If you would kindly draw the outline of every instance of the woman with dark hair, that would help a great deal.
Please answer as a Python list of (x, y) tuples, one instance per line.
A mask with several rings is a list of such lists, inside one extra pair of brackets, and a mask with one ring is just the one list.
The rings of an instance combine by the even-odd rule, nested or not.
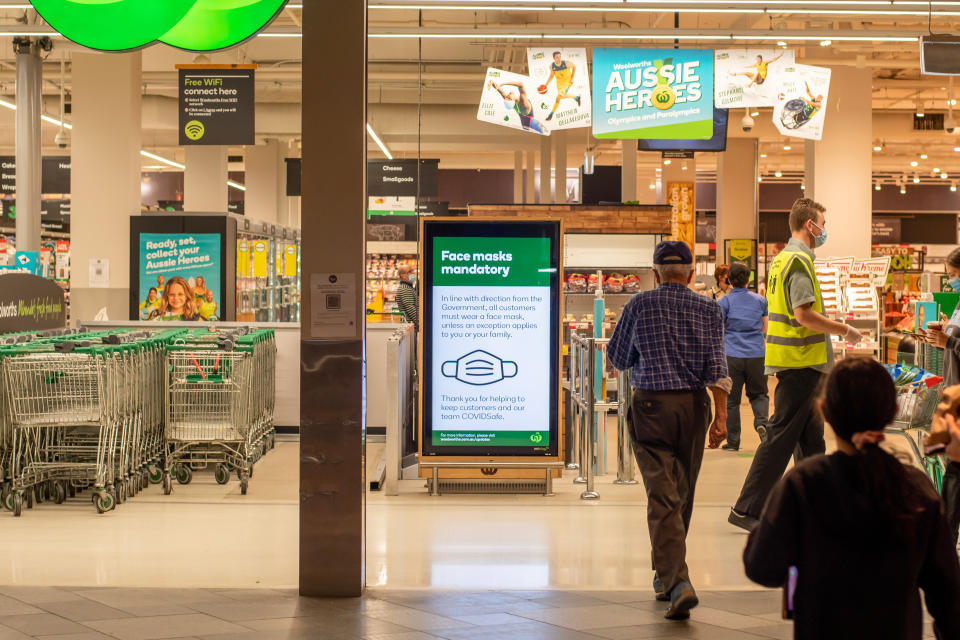
[(838, 452), (804, 459), (780, 481), (769, 497), (757, 528), (750, 534), (744, 554), (745, 573), (752, 580), (768, 587), (784, 587), (792, 573), (797, 578), (793, 602), (795, 639), (810, 640), (860, 638), (902, 640), (919, 640), (923, 635), (923, 617), (919, 592), (922, 588), (939, 638), (960, 639), (960, 565), (942, 513), (939, 497), (925, 474), (905, 465), (879, 447), (884, 429), (896, 416), (896, 392), (891, 376), (878, 362), (865, 358), (848, 358), (839, 362), (828, 376), (818, 405), (837, 436)]
[[(944, 387), (960, 384), (960, 305), (958, 305), (945, 327), (940, 323), (928, 323), (928, 331), (922, 331), (919, 322), (916, 329), (924, 336), (924, 341), (943, 350), (943, 369)], [(947, 464), (942, 487), (942, 494), (946, 515), (954, 544), (956, 544), (960, 530), (960, 462), (953, 461)], [(948, 256), (944, 265), (952, 291), (960, 292), (960, 248), (956, 248)]]
[(721, 264), (716, 267), (714, 274), (716, 285), (709, 291), (709, 295), (715, 300), (718, 301), (730, 292), (731, 286), (728, 276), (729, 270), (729, 266), (725, 264)]
[(753, 411), (754, 427), (762, 439), (766, 436), (766, 426), (769, 414), (769, 400), (767, 378), (765, 374), (765, 338), (768, 322), (768, 307), (766, 299), (746, 289), (750, 276), (750, 268), (740, 263), (734, 263), (729, 270), (728, 279), (732, 287), (727, 295), (719, 300), (724, 326), (724, 342), (729, 375), (732, 380), (732, 387), (727, 400), (727, 442), (722, 448), (729, 451), (739, 451), (741, 432), (740, 407), (744, 386)]

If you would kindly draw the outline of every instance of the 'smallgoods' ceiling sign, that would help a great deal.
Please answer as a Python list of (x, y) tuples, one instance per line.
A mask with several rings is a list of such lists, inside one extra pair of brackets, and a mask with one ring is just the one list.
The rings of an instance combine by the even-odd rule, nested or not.
[(232, 47), (254, 36), (266, 27), (282, 10), (286, 0), (32, 0), (33, 6), (44, 20), (65, 37), (85, 47), (107, 51), (123, 51), (137, 49), (159, 42), (190, 51), (212, 51)]

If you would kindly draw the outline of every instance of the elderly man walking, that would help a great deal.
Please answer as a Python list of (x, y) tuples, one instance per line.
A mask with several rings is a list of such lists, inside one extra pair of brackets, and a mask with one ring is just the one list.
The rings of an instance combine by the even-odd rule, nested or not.
[[(633, 390), (629, 424), (636, 458), (648, 496), (648, 519), (654, 574), (653, 584), (658, 600), (671, 602), (665, 613), (666, 619), (683, 620), (698, 603), (685, 560), (687, 535), (690, 525), (696, 484), (709, 424), (711, 449), (717, 447), (726, 436), (726, 399), (731, 386), (724, 350), (722, 317), (718, 303), (687, 288), (693, 277), (693, 257), (687, 244), (668, 240), (657, 245), (653, 258), (657, 289), (636, 294), (625, 307), (608, 346), (608, 359), (619, 370), (632, 369), (630, 379)], [(708, 386), (713, 394), (715, 413), (712, 424)]]

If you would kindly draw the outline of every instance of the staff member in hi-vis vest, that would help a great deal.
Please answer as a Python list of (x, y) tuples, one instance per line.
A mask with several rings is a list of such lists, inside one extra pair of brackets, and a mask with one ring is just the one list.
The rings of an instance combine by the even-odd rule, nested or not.
[(813, 248), (822, 246), (827, 238), (824, 206), (804, 197), (793, 204), (789, 218), (792, 237), (784, 249), (777, 255), (769, 269), (766, 294), (768, 305), (768, 330), (765, 359), (765, 372), (778, 378), (774, 399), (775, 412), (768, 426), (767, 435), (758, 449), (737, 502), (731, 511), (728, 522), (751, 531), (757, 524), (768, 495), (785, 470), (791, 456), (796, 451), (798, 459), (825, 452), (823, 421), (813, 402), (822, 377), (834, 363), (829, 333), (843, 336), (854, 345), (862, 339), (855, 327), (825, 318), (823, 300), (815, 273)]

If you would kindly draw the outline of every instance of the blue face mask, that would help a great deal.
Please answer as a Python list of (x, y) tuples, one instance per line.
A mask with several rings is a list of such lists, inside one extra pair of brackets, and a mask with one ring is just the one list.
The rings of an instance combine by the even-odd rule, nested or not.
[(415, 273), (411, 273), (408, 277), (409, 281), (411, 285), (415, 285), (417, 281), (417, 274)]
[(960, 277), (955, 277), (957, 278), (950, 279), (948, 283), (953, 290), (960, 293)]
[(818, 248), (824, 245), (827, 239), (827, 230), (811, 222), (811, 224), (821, 231), (820, 235), (814, 238), (815, 246)]

